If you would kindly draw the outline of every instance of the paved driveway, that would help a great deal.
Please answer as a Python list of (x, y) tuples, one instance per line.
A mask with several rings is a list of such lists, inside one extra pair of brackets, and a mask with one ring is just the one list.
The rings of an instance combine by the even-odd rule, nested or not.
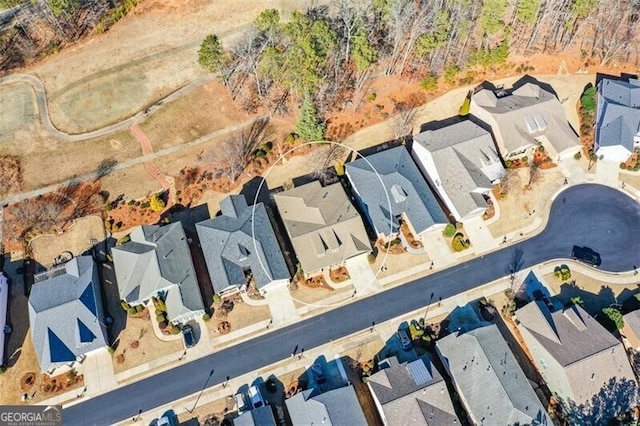
[(200, 390), (211, 368), (214, 372), (207, 386), (215, 386), (225, 381), (227, 376), (236, 377), (289, 357), (294, 347), (313, 348), (371, 326), (372, 321), (379, 323), (424, 306), (429, 302), (430, 294), (444, 299), (507, 275), (515, 254), (521, 250), (521, 267), (526, 268), (552, 258), (569, 256), (573, 244), (586, 245), (601, 253), (603, 269), (614, 271), (631, 270), (634, 265), (640, 265), (640, 240), (633, 232), (640, 227), (640, 204), (615, 189), (599, 185), (582, 185), (569, 188), (559, 196), (552, 207), (551, 218), (545, 231), (533, 238), (512, 246), (361, 300), (218, 352), (65, 409), (63, 415), (67, 425), (109, 424), (135, 416), (139, 410), (147, 411)]

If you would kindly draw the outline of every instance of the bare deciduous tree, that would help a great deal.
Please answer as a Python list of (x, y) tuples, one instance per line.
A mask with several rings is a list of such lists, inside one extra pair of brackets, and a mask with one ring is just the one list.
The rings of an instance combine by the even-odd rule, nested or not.
[(265, 117), (261, 117), (256, 120), (249, 126), (240, 132), (223, 140), (218, 144), (202, 153), (199, 157), (202, 163), (213, 163), (217, 169), (221, 171), (231, 182), (235, 182), (240, 176), (248, 165), (254, 151), (272, 135), (272, 129), (269, 123), (269, 119)]
[(394, 135), (395, 139), (399, 139), (412, 133), (416, 114), (416, 109), (409, 106), (408, 104), (401, 102), (396, 105), (393, 111), (395, 115), (390, 122)]
[(500, 194), (505, 195), (509, 193), (513, 188), (517, 187), (520, 181), (520, 177), (516, 169), (505, 169), (500, 179), (500, 184), (499, 182), (500, 190)]
[(340, 145), (336, 144), (326, 144), (317, 147), (312, 151), (308, 157), (311, 166), (315, 177), (324, 182), (332, 173), (330, 168), (337, 163), (345, 161), (346, 149)]
[(531, 161), (530, 163), (529, 170), (529, 179), (527, 185), (527, 189), (531, 189), (532, 186), (542, 178), (542, 175), (540, 169), (538, 165), (535, 161)]

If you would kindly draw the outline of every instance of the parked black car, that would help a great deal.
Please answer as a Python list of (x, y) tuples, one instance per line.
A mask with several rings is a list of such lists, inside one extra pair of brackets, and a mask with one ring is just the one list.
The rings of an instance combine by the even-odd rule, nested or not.
[(187, 348), (191, 348), (195, 346), (195, 339), (192, 327), (189, 325), (184, 325), (182, 329), (182, 333), (184, 338), (185, 345)]
[(601, 258), (599, 254), (590, 248), (586, 247), (573, 246), (571, 257), (574, 259), (590, 265), (595, 267), (599, 267), (601, 263)]

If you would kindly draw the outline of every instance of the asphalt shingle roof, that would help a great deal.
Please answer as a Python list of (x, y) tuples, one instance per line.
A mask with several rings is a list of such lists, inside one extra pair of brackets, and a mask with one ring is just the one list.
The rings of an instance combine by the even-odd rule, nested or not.
[(275, 280), (289, 279), (290, 275), (265, 207), (262, 203), (249, 208), (243, 195), (234, 195), (226, 198), (220, 202), (222, 215), (196, 224), (197, 231), (215, 292), (219, 293), (231, 286), (241, 286), (246, 284), (245, 270), (251, 270), (256, 286), (260, 289)]
[(427, 355), (408, 363), (399, 364), (395, 357), (385, 359), (379, 363), (381, 370), (369, 377), (368, 383), (371, 390), (382, 407), (388, 425), (398, 425), (403, 424), (439, 426), (456, 424), (458, 420), (445, 384), (442, 377)]
[(28, 304), (32, 340), (41, 370), (45, 371), (69, 362), (76, 361), (76, 358), (96, 349), (108, 346), (108, 340), (104, 323), (97, 269), (93, 260), (89, 255), (74, 258), (68, 262), (36, 276), (36, 282), (32, 287)]
[(344, 387), (328, 391), (315, 396), (311, 397), (312, 393), (308, 391), (301, 392), (289, 399), (285, 401), (291, 420), (293, 425), (324, 425), (329, 426), (333, 425), (338, 426), (366, 426), (367, 422), (359, 402), (353, 386), (349, 385)]
[(472, 330), (465, 333), (455, 332), (439, 340), (436, 346), (439, 353), (466, 405), (469, 413), (476, 423), (480, 423), (486, 426), (493, 425), (499, 426), (521, 424), (552, 424), (545, 410), (496, 325), (491, 325)]
[(277, 424), (274, 418), (272, 408), (268, 405), (261, 406), (262, 407), (245, 412), (233, 420), (233, 426), (276, 426)]
[(340, 263), (354, 256), (371, 251), (370, 242), (360, 216), (347, 197), (345, 192), (340, 183), (322, 187), (318, 180), (274, 195), (275, 202), (299, 261), (305, 273), (313, 273)]
[(504, 170), (490, 133), (470, 120), (466, 120), (461, 122), (435, 130), (426, 131), (414, 136), (414, 143), (430, 152), (438, 173), (437, 177), (432, 176), (433, 181), (437, 179), (462, 218), (476, 209), (489, 207), (479, 191), (487, 191), (491, 189), (492, 181), (500, 178)]
[[(533, 337), (565, 370), (577, 403), (581, 403), (599, 392), (603, 384), (611, 378), (634, 378), (621, 343), (581, 307), (577, 304), (551, 313), (542, 301), (534, 301), (517, 310), (515, 314), (520, 322), (520, 327), (524, 327)], [(592, 380), (592, 373), (597, 373), (598, 380)]]
[(496, 139), (504, 145), (503, 155), (516, 151), (525, 146), (534, 144), (537, 136), (545, 135), (558, 153), (570, 148), (579, 146), (578, 137), (567, 122), (562, 106), (556, 96), (536, 84), (529, 82), (514, 90), (505, 90), (505, 96), (498, 97), (494, 92), (486, 88), (482, 89), (472, 96), (471, 115), (477, 107), (483, 109), (493, 117), (497, 124), (497, 128), (492, 129), (495, 134), (500, 133), (501, 137)]
[(640, 132), (640, 81), (633, 79), (626, 81), (614, 80), (603, 77), (598, 86), (596, 128), (596, 140), (598, 145), (603, 147), (621, 145), (632, 153), (634, 146), (634, 136)]
[(112, 253), (118, 288), (121, 299), (131, 304), (139, 304), (163, 292), (169, 321), (179, 323), (184, 319), (204, 312), (204, 307), (184, 229), (179, 221), (162, 227), (155, 225), (138, 227), (130, 234), (131, 240), (123, 245), (112, 248)]
[[(404, 213), (417, 233), (422, 233), (433, 225), (447, 222), (446, 216), (440, 207), (435, 196), (431, 191), (409, 153), (403, 145), (365, 157), (367, 159), (360, 158), (346, 165), (346, 174), (360, 199), (366, 204), (368, 213), (377, 232), (386, 235), (398, 232), (399, 228), (397, 216)], [(387, 211), (390, 203), (392, 212)]]

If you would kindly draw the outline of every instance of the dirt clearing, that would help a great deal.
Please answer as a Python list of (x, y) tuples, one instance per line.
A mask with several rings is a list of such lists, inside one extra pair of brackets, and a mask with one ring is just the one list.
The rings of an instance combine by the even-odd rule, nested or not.
[(18, 84), (4, 85), (0, 86), (0, 142), (9, 135), (15, 132), (31, 125), (38, 117), (34, 94), (31, 88), (28, 84), (16, 83)]

